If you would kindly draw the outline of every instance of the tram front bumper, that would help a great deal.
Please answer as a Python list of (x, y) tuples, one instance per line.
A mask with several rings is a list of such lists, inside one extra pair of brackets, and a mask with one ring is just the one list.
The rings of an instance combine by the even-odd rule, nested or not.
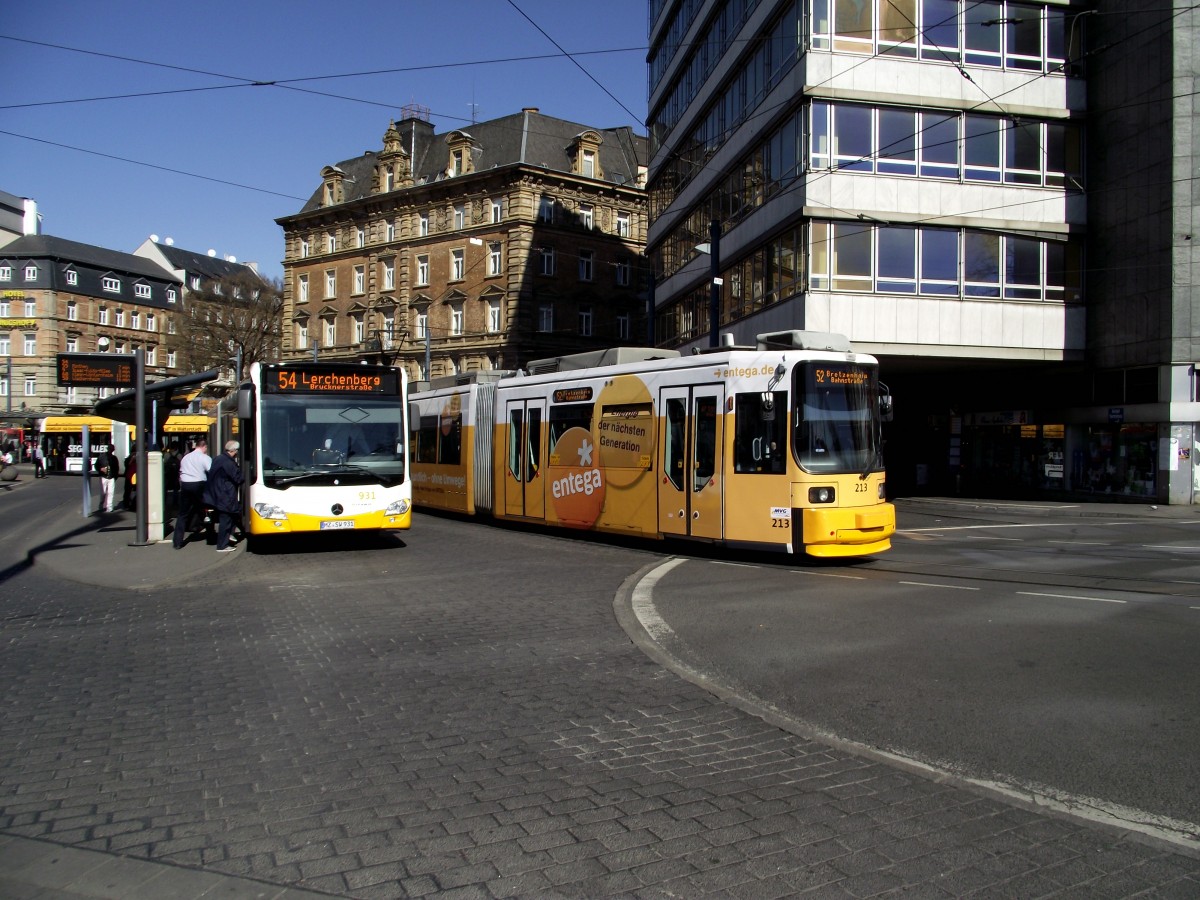
[(817, 557), (842, 557), (868, 555), (890, 549), (890, 538), (895, 532), (895, 508), (890, 502), (873, 506), (858, 508), (806, 508), (801, 510), (803, 544), (806, 554)]

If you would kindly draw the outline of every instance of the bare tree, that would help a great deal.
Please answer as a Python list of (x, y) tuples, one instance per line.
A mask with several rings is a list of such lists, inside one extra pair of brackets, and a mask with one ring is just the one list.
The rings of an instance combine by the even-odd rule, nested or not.
[(201, 289), (188, 291), (178, 326), (180, 369), (192, 372), (200, 372), (215, 368), (232, 369), (231, 360), (241, 357), (242, 371), (235, 376), (239, 378), (254, 361), (276, 361), (280, 358), (281, 343), (282, 285), (277, 281), (267, 281), (248, 270), (236, 275), (202, 284)]

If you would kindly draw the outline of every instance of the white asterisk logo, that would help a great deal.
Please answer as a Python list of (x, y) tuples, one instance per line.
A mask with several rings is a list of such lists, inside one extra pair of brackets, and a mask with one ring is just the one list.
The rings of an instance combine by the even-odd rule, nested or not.
[(586, 467), (592, 465), (592, 455), (593, 445), (585, 438), (579, 447), (580, 467)]

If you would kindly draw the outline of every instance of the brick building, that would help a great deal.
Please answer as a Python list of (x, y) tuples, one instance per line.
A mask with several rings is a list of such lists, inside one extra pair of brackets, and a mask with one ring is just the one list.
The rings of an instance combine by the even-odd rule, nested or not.
[(403, 364), (414, 379), (481, 370), (519, 367), (530, 359), (645, 339), (647, 297), (643, 251), (646, 223), (644, 186), (647, 140), (627, 128), (600, 129), (526, 111), (438, 135), (419, 109), (387, 127), (382, 148), (322, 169), (322, 182), (300, 212), (277, 220), (285, 231), (283, 356), (291, 359), (317, 352), (321, 359), (353, 360), (383, 356)]

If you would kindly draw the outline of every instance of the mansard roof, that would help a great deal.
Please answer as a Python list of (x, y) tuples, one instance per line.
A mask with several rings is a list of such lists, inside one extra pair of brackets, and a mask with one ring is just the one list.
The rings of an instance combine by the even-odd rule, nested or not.
[(64, 263), (72, 263), (121, 274), (146, 277), (162, 281), (179, 283), (172, 273), (151, 261), (135, 255), (48, 235), (24, 235), (0, 247), (0, 257), (7, 259), (49, 259)]
[[(535, 110), (525, 110), (520, 113), (470, 125), (468, 129), (454, 128), (437, 135), (427, 121), (404, 120), (397, 127), (402, 133), (402, 148), (411, 157), (415, 186), (447, 180), (448, 149), (445, 137), (453, 133), (470, 134), (475, 175), (499, 167), (522, 164), (570, 174), (573, 170), (572, 150), (581, 134), (598, 135), (601, 141), (604, 179), (611, 183), (635, 185), (640, 170), (649, 164), (649, 141), (646, 136), (635, 134), (630, 127), (598, 128), (545, 115)], [(375, 168), (381, 151), (369, 151), (363, 155), (338, 162), (334, 166), (343, 173), (343, 202), (350, 202), (372, 196)], [(299, 212), (315, 211), (323, 206), (324, 186), (319, 185)]]
[(246, 273), (257, 275), (252, 268), (244, 264), (230, 261), (219, 256), (212, 256), (161, 243), (156, 243), (157, 248), (173, 267), (183, 270), (190, 275), (199, 275), (206, 279), (219, 280)]

